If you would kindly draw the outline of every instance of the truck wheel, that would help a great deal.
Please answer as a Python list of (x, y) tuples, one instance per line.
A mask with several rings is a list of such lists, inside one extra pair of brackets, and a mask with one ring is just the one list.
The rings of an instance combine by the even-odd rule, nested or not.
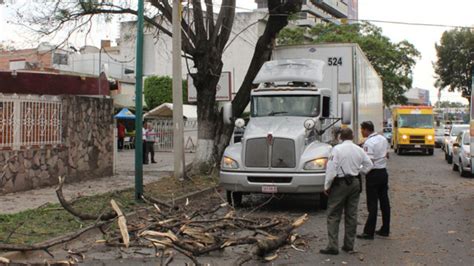
[(240, 192), (226, 191), (227, 200), (230, 205), (236, 207), (241, 206), (242, 200), (242, 192)]
[(397, 150), (397, 154), (400, 155), (402, 155), (403, 151), (401, 148), (398, 148)]
[(328, 200), (328, 196), (327, 196), (323, 193), (321, 192), (319, 195), (319, 208), (325, 210), (327, 209)]
[(454, 162), (453, 164), (452, 169), (454, 171), (458, 171), (459, 169), (458, 164), (457, 166)]
[(428, 149), (428, 155), (433, 155), (434, 153), (434, 149)]

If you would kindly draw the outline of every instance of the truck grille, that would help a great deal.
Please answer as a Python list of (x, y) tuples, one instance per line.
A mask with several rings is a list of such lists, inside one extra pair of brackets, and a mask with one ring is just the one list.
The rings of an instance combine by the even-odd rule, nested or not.
[(425, 136), (415, 136), (411, 135), (410, 138), (410, 143), (419, 144), (424, 144), (425, 142)]
[(265, 168), (269, 167), (269, 161), (271, 161), (271, 167), (278, 168), (296, 168), (295, 147), (294, 141), (290, 139), (280, 138), (274, 138), (271, 153), (271, 159), (269, 157), (270, 153), (270, 147), (268, 143), (266, 138), (255, 138), (247, 140), (246, 144), (245, 159), (245, 165), (248, 167), (260, 167)]
[(247, 167), (268, 167), (268, 147), (266, 138), (256, 138), (247, 140), (246, 145), (245, 159), (245, 163)]

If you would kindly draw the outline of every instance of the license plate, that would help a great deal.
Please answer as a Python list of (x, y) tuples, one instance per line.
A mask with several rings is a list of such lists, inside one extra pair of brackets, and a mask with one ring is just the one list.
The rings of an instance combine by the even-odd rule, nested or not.
[(277, 192), (277, 187), (275, 186), (262, 186), (262, 193), (277, 193), (278, 191)]
[(415, 145), (415, 148), (421, 148), (421, 145)]

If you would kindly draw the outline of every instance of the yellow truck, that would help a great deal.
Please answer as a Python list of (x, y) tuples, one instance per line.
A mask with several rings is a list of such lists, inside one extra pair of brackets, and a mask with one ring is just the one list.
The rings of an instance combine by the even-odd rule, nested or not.
[(430, 106), (397, 106), (392, 109), (393, 128), (392, 131), (392, 146), (395, 152), (400, 155), (409, 150), (419, 150), (431, 155), (433, 155), (435, 144), (435, 134), (433, 108)]

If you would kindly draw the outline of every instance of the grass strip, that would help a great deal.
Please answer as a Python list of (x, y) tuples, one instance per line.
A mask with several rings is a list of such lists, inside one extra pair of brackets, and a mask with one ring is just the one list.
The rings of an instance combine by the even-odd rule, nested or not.
[[(12, 214), (0, 214), (0, 242), (4, 243), (19, 244), (32, 244), (37, 243), (81, 229), (93, 223), (94, 221), (83, 222), (78, 219), (63, 209), (59, 203), (49, 203), (37, 208), (24, 211)], [(163, 200), (171, 200), (178, 197), (213, 186), (217, 185), (217, 180), (210, 177), (195, 177), (189, 180), (181, 181), (171, 177), (164, 177), (158, 181), (145, 185), (144, 188), (145, 194)], [(135, 208), (144, 204), (134, 201), (134, 189), (130, 188), (119, 191), (115, 191), (97, 195), (78, 198), (73, 201), (72, 206), (79, 211), (98, 215), (105, 210), (110, 209), (110, 200), (113, 199), (119, 204), (121, 209), (126, 213), (133, 211)]]

